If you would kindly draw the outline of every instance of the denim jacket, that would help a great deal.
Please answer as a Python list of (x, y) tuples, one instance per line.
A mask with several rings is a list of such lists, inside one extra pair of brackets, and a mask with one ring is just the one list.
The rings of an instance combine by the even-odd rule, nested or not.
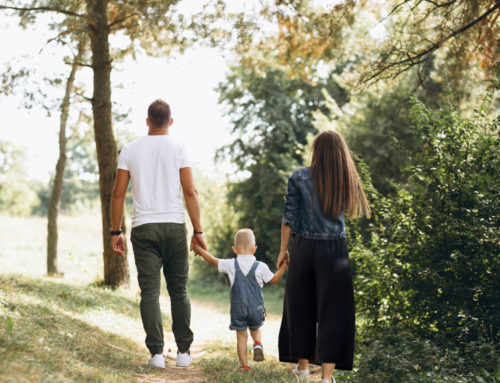
[(292, 228), (292, 234), (312, 239), (328, 239), (346, 238), (344, 215), (343, 211), (337, 219), (333, 219), (326, 217), (323, 213), (321, 204), (317, 195), (314, 195), (314, 188), (312, 175), (310, 169), (307, 167), (296, 170), (289, 179), (287, 193), (284, 207), (282, 224)]

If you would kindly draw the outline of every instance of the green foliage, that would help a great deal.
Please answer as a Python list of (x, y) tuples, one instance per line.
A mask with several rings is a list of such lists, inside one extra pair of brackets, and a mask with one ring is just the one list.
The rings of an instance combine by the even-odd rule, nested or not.
[(26, 153), (21, 149), (8, 141), (0, 140), (0, 210), (11, 215), (29, 215), (33, 205), (37, 203), (37, 195), (33, 190), (32, 183), (27, 178), (27, 172), (25, 167), (26, 157)]
[(415, 91), (413, 84), (417, 82), (414, 76), (406, 76), (404, 81), (395, 86), (394, 89), (380, 92), (366, 93), (355, 106), (354, 113), (345, 115), (338, 121), (339, 129), (344, 135), (351, 150), (360, 155), (369, 166), (373, 184), (377, 190), (384, 194), (395, 191), (398, 186), (406, 181), (403, 168), (413, 164), (416, 154), (420, 151), (418, 139), (411, 127), (411, 118), (410, 113), (412, 106), (410, 98), (417, 97), (425, 101), (430, 106), (434, 108), (437, 104), (436, 97), (442, 94), (441, 86), (429, 80), (420, 91)]
[(442, 383), (446, 382), (463, 383), (495, 383), (492, 372), (495, 368), (498, 358), (498, 353), (495, 349), (495, 345), (490, 343), (483, 344), (471, 343), (465, 353), (462, 349), (454, 347), (450, 348), (441, 347), (428, 339), (424, 340), (407, 333), (396, 335), (389, 331), (379, 333), (377, 339), (365, 346), (361, 346), (361, 357), (352, 378), (352, 382), (369, 382), (374, 381), (392, 383), (408, 382), (413, 383)]
[(451, 100), (445, 108), (435, 111), (416, 101), (412, 111), (413, 129), (422, 148), (415, 165), (408, 169), (409, 183), (394, 196), (371, 201), (376, 217), (368, 235), (355, 234), (360, 242), (352, 251), (356, 260), (357, 286), (361, 304), (357, 307), (374, 330), (386, 327), (397, 331), (405, 329), (424, 338), (434, 339), (441, 344), (459, 344), (463, 347), (470, 342), (498, 342), (499, 265), (498, 258), (500, 250), (498, 227), (500, 220), (499, 200), (500, 180), (497, 172), (500, 165), (498, 132), (499, 118), (491, 115), (485, 105), (471, 119), (461, 116), (455, 101)]
[(323, 89), (335, 96), (340, 104), (346, 103), (347, 94), (333, 79), (319, 80), (315, 84), (299, 79), (289, 78), (285, 71), (269, 68), (254, 69), (243, 66), (234, 68), (226, 83), (220, 85), (220, 100), (228, 106), (227, 114), (233, 118), (233, 133), (236, 137), (234, 143), (222, 149), (219, 155), (229, 155), (244, 179), (233, 182), (230, 186), (228, 200), (238, 215), (238, 223), (240, 227), (249, 227), (254, 230), (258, 247), (256, 256), (270, 265), (274, 264), (279, 248), (282, 208), (288, 178), (293, 170), (303, 165), (303, 153), (306, 147), (308, 134), (316, 131), (312, 112), (316, 110), (327, 111)]

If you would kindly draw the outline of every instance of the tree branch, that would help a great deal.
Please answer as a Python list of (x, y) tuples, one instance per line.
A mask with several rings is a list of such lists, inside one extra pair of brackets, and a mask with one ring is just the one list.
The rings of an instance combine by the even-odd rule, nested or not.
[(426, 48), (420, 52), (414, 55), (396, 62), (392, 62), (378, 70), (377, 72), (368, 77), (365, 81), (366, 82), (370, 81), (381, 75), (384, 72), (396, 66), (401, 66), (406, 65), (410, 67), (416, 64), (421, 63), (426, 59), (423, 57), (428, 55), (441, 47), (445, 42), (469, 29), (486, 18), (496, 10), (500, 8), (500, 3), (497, 3), (480, 16), (472, 21), (466, 25), (454, 31), (447, 36), (440, 40), (436, 42), (431, 44)]
[(458, 0), (452, 0), (445, 3), (441, 3), (441, 4), (436, 1), (432, 0), (424, 0), (424, 1), (432, 4), (436, 7), (438, 8), (447, 6), (451, 5), (457, 1)]
[(78, 66), (83, 67), (93, 68), (91, 64), (86, 63), (77, 61), (65, 61), (65, 65), (66, 64), (71, 66), (74, 65)]
[(73, 32), (74, 30), (74, 28), (70, 28), (70, 29), (65, 30), (60, 33), (56, 36), (51, 38), (45, 43), (44, 47), (41, 48), (39, 52), (40, 53), (42, 52), (44, 48), (52, 42), (64, 36)]
[(129, 15), (118, 18), (112, 21), (108, 26), (110, 29), (114, 26), (125, 21), (130, 18), (138, 14), (135, 13), (137, 12), (134, 12), (130, 14)]
[(87, 16), (83, 14), (81, 14), (67, 10), (59, 8), (53, 7), (16, 7), (10, 6), (0, 5), (0, 9), (14, 10), (18, 11), (29, 12), (52, 12), (64, 14), (70, 16), (83, 18), (87, 18)]
[(93, 102), (93, 98), (90, 98), (84, 95), (83, 92), (74, 92), (76, 96), (78, 96), (85, 100), (86, 101), (90, 102), (91, 103)]

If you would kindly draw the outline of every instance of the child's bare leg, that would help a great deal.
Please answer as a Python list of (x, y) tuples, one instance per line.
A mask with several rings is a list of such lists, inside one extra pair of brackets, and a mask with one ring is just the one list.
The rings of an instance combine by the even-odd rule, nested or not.
[(237, 337), (237, 346), (238, 356), (242, 367), (243, 366), (247, 366), (247, 348), (248, 334), (247, 330), (243, 330), (245, 331), (236, 331)]
[(250, 334), (254, 342), (261, 342), (261, 339), (262, 337), (260, 328), (254, 330), (250, 329)]
[(307, 370), (309, 367), (309, 360), (307, 359), (298, 359), (298, 370)]

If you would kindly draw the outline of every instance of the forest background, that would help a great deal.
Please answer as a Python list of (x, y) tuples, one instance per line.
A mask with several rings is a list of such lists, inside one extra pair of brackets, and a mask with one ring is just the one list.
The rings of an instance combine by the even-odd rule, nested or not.
[[(356, 298), (357, 331), (356, 368), (337, 380), (357, 382), (494, 382), (500, 380), (498, 337), (500, 292), (499, 279), (499, 140), (500, 78), (499, 1), (436, 0), (358, 1), (281, 0), (234, 3), (218, 0), (197, 7), (186, 1), (117, 1), (37, 0), (0, 2), (1, 15), (28, 31), (49, 36), (29, 59), (2, 54), (2, 103), (15, 101), (19, 107), (58, 116), (59, 159), (49, 183), (32, 176), (29, 150), (3, 133), (17, 124), (3, 124), (0, 139), (0, 207), (4, 241), (0, 255), (0, 334), (1, 370), (6, 374), (20, 356), (14, 328), (34, 324), (20, 317), (22, 304), (10, 293), (34, 285), (50, 298), (51, 286), (84, 286), (111, 294), (134, 288), (133, 254), (120, 261), (109, 250), (109, 202), (118, 148), (141, 134), (136, 125), (146, 110), (127, 103), (127, 65), (154, 57), (166, 66), (203, 49), (220, 55), (224, 73), (216, 87), (217, 107), (211, 110), (201, 107), (199, 115), (223, 113), (219, 122), (228, 126), (227, 134), (208, 139), (209, 126), (201, 124), (182, 137), (195, 157), (195, 180), (199, 191), (205, 231), (211, 252), (221, 258), (232, 257), (230, 244), (237, 228), (252, 227), (258, 240), (257, 258), (274, 267), (279, 248), (281, 215), (288, 177), (294, 169), (309, 164), (311, 138), (321, 130), (336, 129), (344, 135), (357, 163), (373, 211), (372, 219), (348, 220), (347, 231)], [(227, 289), (227, 281), (199, 259), (192, 259), (190, 291), (205, 301)], [(226, 371), (215, 368), (227, 346), (212, 346), (215, 357), (201, 366), (213, 381), (223, 381)], [(73, 232), (101, 224), (103, 238), (90, 238), (83, 246)], [(56, 56), (62, 65), (55, 67), (39, 66), (44, 54)], [(30, 248), (21, 241), (32, 236), (27, 229), (44, 232)], [(185, 85), (199, 93), (214, 94), (199, 83)], [(270, 297), (279, 306), (285, 282)], [(198, 67), (204, 78), (221, 69)], [(261, 381), (281, 381), (285, 377), (264, 375)], [(274, 374), (275, 365), (264, 366), (264, 373)], [(43, 376), (52, 370), (39, 363)], [(131, 199), (129, 194), (126, 207), (130, 217)], [(65, 369), (56, 369), (64, 381)], [(70, 302), (73, 293), (63, 292)]]

